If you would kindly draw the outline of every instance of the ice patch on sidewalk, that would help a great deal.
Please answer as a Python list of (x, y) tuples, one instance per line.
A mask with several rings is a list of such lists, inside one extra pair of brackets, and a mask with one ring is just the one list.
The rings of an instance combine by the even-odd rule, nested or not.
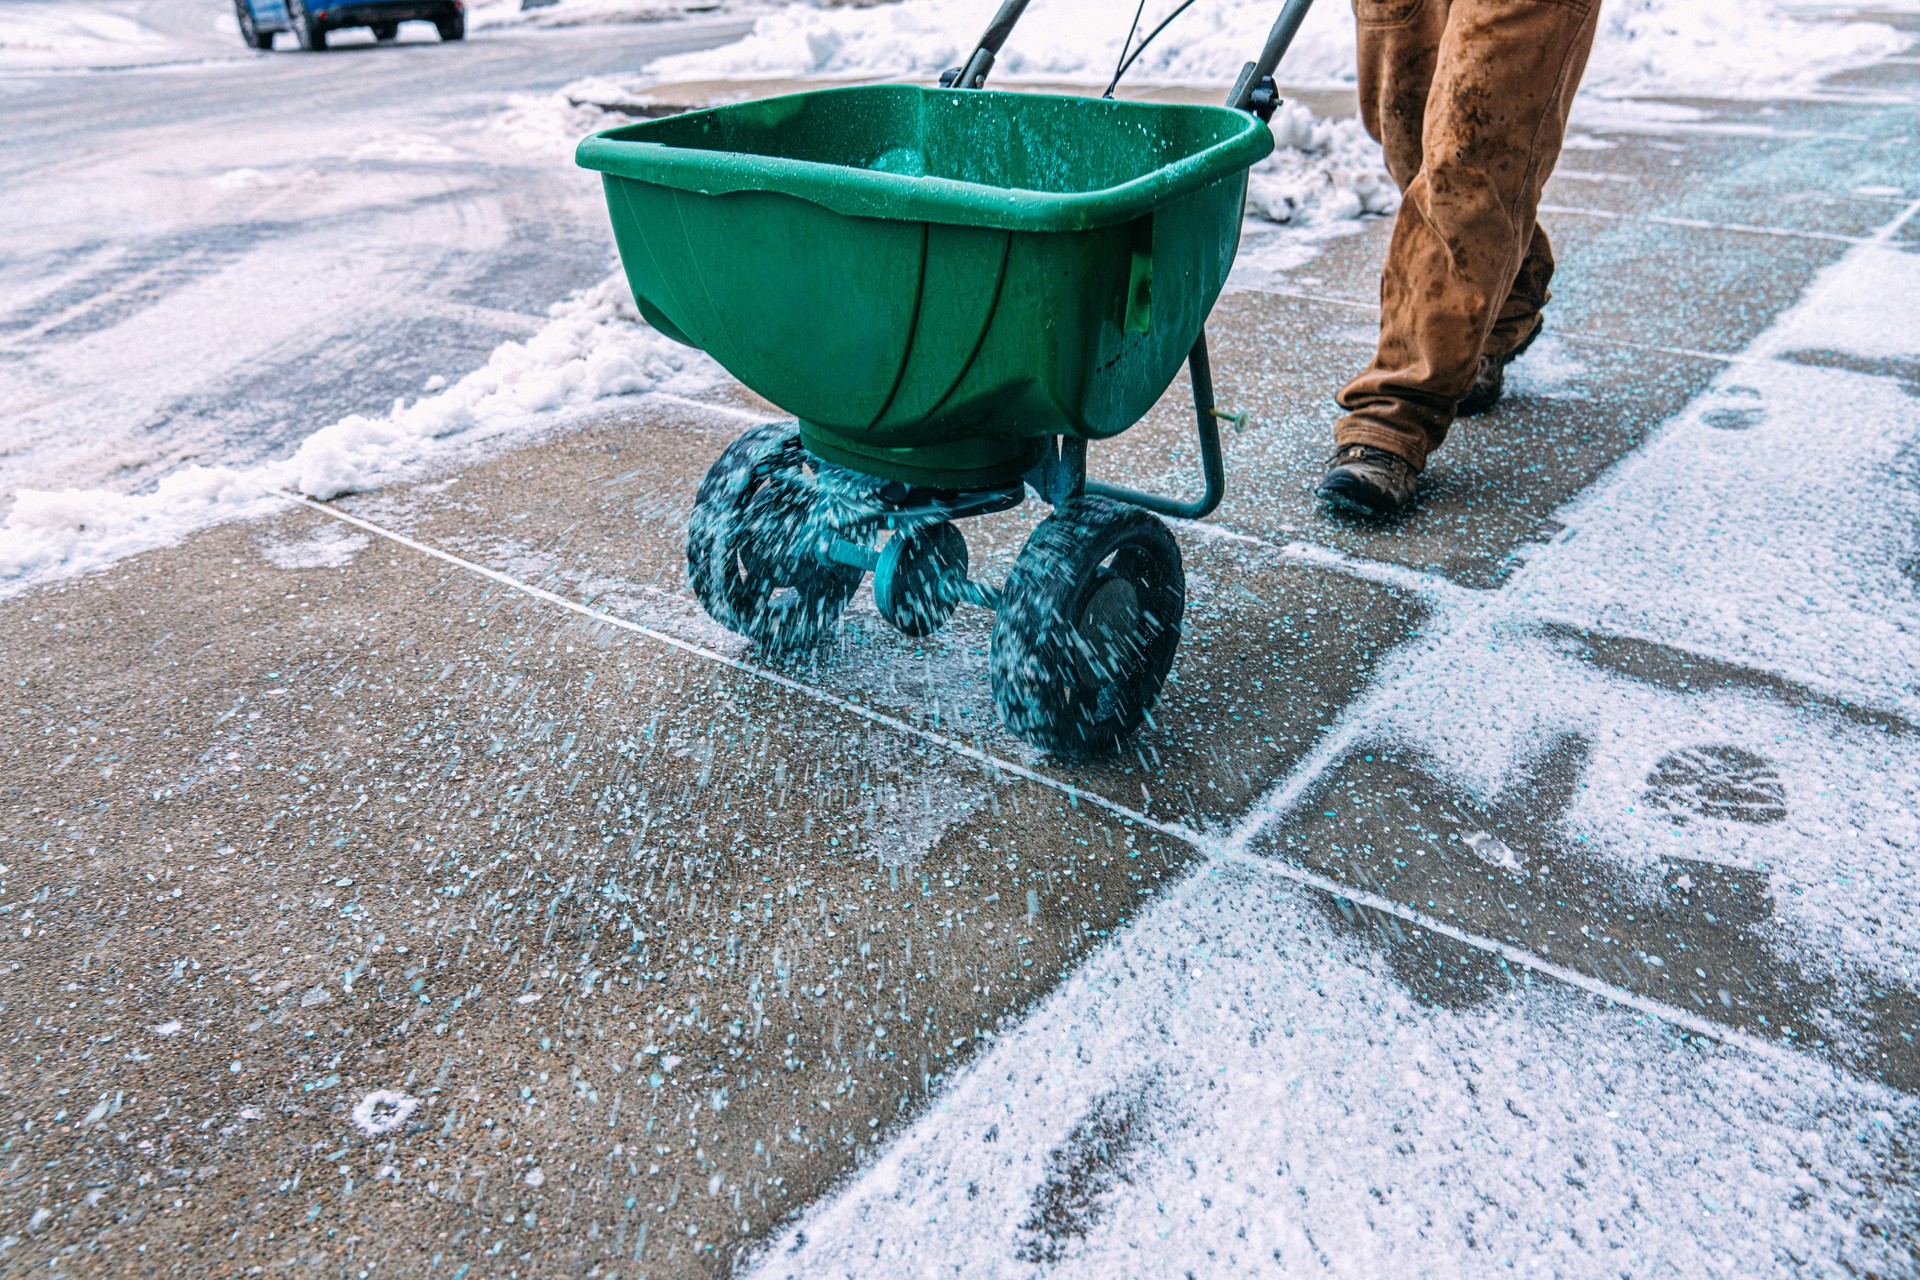
[(256, 542), (264, 558), (279, 568), (293, 570), (311, 568), (334, 568), (346, 566), (370, 543), (370, 537), (331, 523), (325, 523), (316, 527), (305, 537), (295, 540), (264, 538)]
[(246, 468), (192, 466), (163, 479), (153, 490), (135, 495), (102, 490), (20, 493), (0, 530), (0, 597), (104, 566), (128, 555), (164, 546), (208, 525), (267, 514), (282, 505), (287, 489), (323, 500), (409, 478), (425, 466), (537, 436), (614, 397), (657, 391), (691, 394), (716, 386), (726, 376), (707, 356), (665, 338), (641, 322), (623, 276), (616, 276), (552, 308), (546, 325), (529, 339), (501, 344), (483, 366), (439, 392), (379, 416), (352, 415), (309, 436), (290, 457)]
[(1367, 944), (1337, 934), (1297, 891), (1244, 868), (1215, 867), (1176, 887), (1117, 942), (1097, 952), (1010, 1035), (985, 1053), (854, 1182), (778, 1235), (745, 1274), (762, 1278), (897, 1275), (1029, 1276), (1038, 1262), (1053, 1276), (1294, 1274), (1445, 1276), (1486, 1274), (1520, 1257), (1541, 1274), (1590, 1274), (1601, 1257), (1626, 1270), (1681, 1274), (1773, 1274), (1809, 1257), (1848, 1271), (1899, 1270), (1916, 1209), (1894, 1163), (1920, 1124), (1913, 1099), (1837, 1076), (1812, 1061), (1788, 1066), (1677, 1037), (1666, 1028), (1559, 988), (1520, 988), (1460, 1009), (1416, 1001)]
[[(1799, 9), (1759, 0), (1614, 0), (1604, 6), (1585, 84), (1588, 94), (1694, 94), (1717, 97), (1769, 96), (1806, 91), (1834, 72), (1874, 63), (1905, 48), (1910, 39), (1886, 23), (1802, 18)], [(995, 9), (992, 0), (904, 0), (872, 9), (789, 5), (757, 20), (751, 34), (733, 45), (656, 60), (647, 69), (655, 79), (722, 79), (746, 76), (870, 76), (931, 78), (962, 61)], [(1104, 83), (1113, 69), (1131, 10), (1102, 0), (1059, 0), (1031, 7), (1003, 51), (995, 73), (1002, 77), (1060, 77)], [(1257, 52), (1276, 13), (1271, 0), (1214, 0), (1176, 19), (1130, 70), (1129, 82), (1228, 84)], [(1284, 83), (1295, 86), (1347, 85), (1355, 81), (1354, 20), (1350, 5), (1323, 3), (1313, 9), (1281, 68)], [(1156, 22), (1172, 6), (1155, 3), (1145, 21)]]

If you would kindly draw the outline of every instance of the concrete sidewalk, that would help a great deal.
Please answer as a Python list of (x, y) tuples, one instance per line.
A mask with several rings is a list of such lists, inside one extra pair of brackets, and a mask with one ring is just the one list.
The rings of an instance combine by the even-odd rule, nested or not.
[[(1220, 401), (1251, 416), (1229, 443), (1230, 498), (1212, 521), (1178, 527), (1190, 588), (1187, 633), (1156, 724), (1110, 761), (1081, 767), (1034, 756), (993, 722), (980, 611), (920, 644), (889, 631), (863, 597), (830, 648), (778, 667), (707, 622), (684, 589), (684, 521), (705, 466), (764, 408), (736, 389), (700, 402), (653, 396), (456, 475), (207, 533), (73, 585), (0, 605), (10, 673), (3, 727), (6, 1011), (3, 1265), (39, 1274), (664, 1275), (725, 1273), (770, 1238), (796, 1274), (893, 1274), (924, 1254), (984, 1275), (1116, 1265), (1102, 1248), (1127, 1171), (1094, 1177), (1146, 1095), (1093, 1050), (981, 1136), (1031, 1154), (983, 1189), (944, 1124), (1041, 1036), (1053, 1048), (1183, 1004), (1178, 941), (1202, 898), (1246, 899), (1247, 977), (1192, 990), (1281, 1007), (1324, 984), (1374, 991), (1342, 1008), (1438, 1044), (1449, 1017), (1569, 1018), (1736, 1092), (1740, 1063), (1797, 1083), (1715, 1133), (1832, 1130), (1791, 1210), (1764, 1202), (1667, 1230), (1754, 1274), (1796, 1265), (1901, 1275), (1914, 1267), (1920, 957), (1915, 809), (1920, 800), (1913, 450), (1920, 447), (1914, 307), (1920, 76), (1907, 64), (1816, 102), (1699, 105), (1701, 117), (1582, 129), (1548, 195), (1563, 266), (1548, 332), (1495, 413), (1456, 429), (1414, 514), (1386, 528), (1333, 521), (1311, 499), (1339, 382), (1366, 357), (1386, 225), (1374, 222), (1278, 280), (1225, 296), (1211, 328)], [(1297, 1209), (1328, 1270), (1487, 1270), (1502, 1256), (1501, 1205), (1438, 1191), (1431, 1213), (1487, 1216), (1342, 1252), (1348, 1210)], [(1180, 387), (1141, 428), (1093, 452), (1095, 473), (1170, 491), (1194, 484)], [(1480, 1116), (1427, 1128), (1517, 1182), (1531, 1159)], [(1861, 283), (1881, 280), (1887, 351), (1826, 344)], [(1038, 515), (1030, 508), (968, 528), (982, 576), (999, 579)], [(1376, 1156), (1393, 1140), (1361, 1091), (1352, 1124), (1316, 1133), (1324, 1158)], [(1622, 1231), (1644, 1246), (1655, 1228), (1606, 1216), (1553, 1256), (1597, 1274)], [(1212, 1217), (1187, 1241), (1196, 1260), (1235, 1225)], [(1158, 1053), (1193, 1052), (1213, 1031), (1174, 1028)], [(810, 1235), (783, 1224), (842, 1186)], [(1632, 1135), (1653, 1121), (1605, 1112), (1581, 1120)], [(1800, 1087), (1830, 1099), (1818, 1123), (1792, 1110)], [(858, 1178), (890, 1138), (893, 1182)], [(888, 1212), (895, 1254), (859, 1252)], [(1097, 994), (1122, 969), (1144, 1004)]]

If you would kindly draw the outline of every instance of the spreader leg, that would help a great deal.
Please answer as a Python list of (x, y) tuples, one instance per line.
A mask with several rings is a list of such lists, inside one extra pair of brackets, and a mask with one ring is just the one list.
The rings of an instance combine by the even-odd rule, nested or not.
[(1185, 502), (1116, 485), (1088, 480), (1083, 484), (1086, 492), (1123, 501), (1166, 516), (1183, 519), (1201, 519), (1215, 511), (1224, 497), (1225, 483), (1224, 462), (1219, 430), (1219, 420), (1224, 417), (1234, 421), (1235, 415), (1221, 415), (1215, 404), (1209, 359), (1203, 330), (1190, 352), (1188, 364), (1192, 387), (1204, 485), (1203, 495), (1197, 501)]

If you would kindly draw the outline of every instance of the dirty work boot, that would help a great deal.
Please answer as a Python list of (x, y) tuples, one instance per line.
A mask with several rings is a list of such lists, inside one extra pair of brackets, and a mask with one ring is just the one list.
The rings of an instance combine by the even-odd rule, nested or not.
[(1542, 318), (1527, 336), (1511, 353), (1499, 357), (1481, 356), (1473, 386), (1456, 407), (1456, 417), (1477, 416), (1493, 408), (1502, 397), (1504, 390), (1504, 373), (1507, 365), (1526, 352), (1545, 326)]
[(1389, 452), (1361, 444), (1351, 444), (1339, 448), (1330, 461), (1327, 472), (1317, 489), (1319, 496), (1335, 507), (1377, 517), (1394, 514), (1406, 506), (1414, 496), (1419, 473), (1403, 459)]

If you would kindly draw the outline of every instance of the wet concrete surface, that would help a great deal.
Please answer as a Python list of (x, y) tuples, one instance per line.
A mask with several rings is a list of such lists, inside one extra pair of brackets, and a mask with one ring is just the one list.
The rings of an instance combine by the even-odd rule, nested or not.
[[(1243, 537), (1206, 537), (1202, 526), (1183, 547), (1189, 594), (1181, 662), (1149, 724), (1113, 759), (1065, 768), (1043, 760), (1001, 726), (992, 709), (986, 661), (992, 614), (968, 607), (937, 635), (916, 642), (891, 629), (863, 593), (830, 644), (801, 656), (753, 654), (752, 659), (829, 692), (1011, 759), (1026, 760), (1152, 818), (1197, 828), (1229, 825), (1296, 766), (1373, 677), (1384, 656), (1417, 628), (1425, 606), (1410, 592), (1292, 563), (1275, 548)], [(349, 499), (342, 507), (490, 566), (744, 657), (746, 650), (703, 616), (684, 588), (685, 524), (701, 475), (742, 425), (736, 413), (681, 402), (590, 423), (538, 451), (464, 469), (457, 481), (424, 493)], [(1032, 504), (1023, 510), (965, 525), (975, 576), (1000, 582), (1045, 508)]]
[[(273, 569), (258, 544), (330, 527), (306, 512), (264, 528), (222, 530), (194, 540), (190, 567), (146, 560), (79, 590), (13, 605), (20, 651), (9, 693), (8, 911), (19, 924), (0, 996), (13, 1015), (5, 1088), (23, 1110), (7, 1199), (53, 1207), (18, 1247), (73, 1273), (262, 1265), (425, 1272), (434, 1257), (568, 1270), (635, 1259), (685, 1275), (723, 1271), (738, 1244), (818, 1194), (1007, 1018), (1017, 1014), (1194, 856), (1189, 846), (767, 686), (374, 544), (342, 568)], [(367, 1134), (348, 1113), (380, 1088), (420, 1100), (389, 1134)], [(149, 658), (136, 673), (96, 669), (85, 656), (101, 646), (133, 645)], [(931, 789), (939, 802), (972, 787), (980, 806), (964, 823), (913, 804)]]
[[(1549, 370), (1447, 443), (1419, 511), (1384, 528), (1330, 519), (1307, 496), (1340, 379), (1364, 358), (1383, 224), (1333, 242), (1282, 291), (1230, 293), (1214, 320), (1221, 401), (1251, 417), (1229, 440), (1230, 502), (1208, 526), (1180, 528), (1193, 600), (1177, 675), (1152, 725), (1112, 761), (1083, 766), (1032, 756), (991, 720), (981, 613), (918, 645), (888, 631), (863, 597), (832, 644), (798, 661), (754, 653), (701, 617), (683, 585), (685, 514), (704, 468), (760, 409), (744, 394), (640, 401), (453, 476), (342, 500), (335, 509), (512, 579), (505, 583), (310, 510), (206, 533), (67, 587), (0, 604), (9, 676), (0, 717), (5, 958), (4, 1266), (44, 1274), (727, 1274), (745, 1249), (865, 1165), (968, 1062), (1187, 871), (1216, 856), (1306, 875), (1331, 927), (1364, 935), (1418, 1000), (1465, 1008), (1532, 980), (1495, 943), (1639, 998), (1910, 1094), (1920, 1082), (1914, 985), (1806, 941), (1780, 895), (1802, 886), (1789, 862), (1681, 856), (1703, 822), (1782, 831), (1799, 813), (1753, 723), (1853, 752), (1908, 751), (1912, 725), (1728, 659), (1564, 625), (1527, 633), (1559, 666), (1659, 698), (1709, 694), (1648, 769), (1575, 732), (1542, 740), (1523, 775), (1496, 789), (1470, 786), (1387, 726), (1370, 694), (1404, 676), (1418, 645), (1491, 597), (1557, 529), (1554, 517), (1703, 388), (1743, 348), (1845, 244), (1553, 213), (1563, 264)], [(1817, 174), (1828, 143), (1635, 132), (1581, 158), (1640, 178), (1606, 210), (1748, 222), (1764, 213), (1755, 172)], [(1096, 473), (1185, 489), (1178, 388), (1142, 429), (1094, 450)], [(1581, 794), (1622, 787), (1687, 838), (1641, 847), (1582, 824)], [(1859, 235), (1879, 208), (1837, 189), (1851, 178), (1793, 188), (1781, 205)], [(969, 527), (982, 575), (998, 580), (1038, 513), (1028, 509)], [(1120, 1093), (1063, 1150), (1059, 1184), (1075, 1185), (1076, 1152), (1121, 1143), (1133, 1124)], [(1912, 116), (1854, 103), (1794, 109), (1826, 134)], [(538, 255), (497, 268), (480, 301), (537, 296)], [(1034, 1267), (1074, 1218), (1066, 1201), (1036, 1203)], [(1675, 180), (1651, 139), (1687, 149), (1686, 181)], [(546, 590), (602, 615), (590, 618), (512, 586)], [(700, 647), (680, 650), (620, 625), (629, 621)], [(1415, 917), (1448, 923), (1478, 943), (1424, 932)]]
[[(1330, 453), (1335, 392), (1371, 354), (1370, 313), (1317, 301), (1250, 293), (1230, 294), (1215, 311), (1216, 394), (1224, 407), (1250, 415), (1244, 429), (1227, 434), (1230, 488), (1219, 518), (1231, 527), (1282, 544), (1298, 540), (1447, 577), (1465, 587), (1498, 585), (1533, 544), (1558, 531), (1551, 514), (1702, 389), (1721, 367), (1709, 359), (1568, 341), (1543, 344), (1539, 369), (1550, 369), (1552, 381), (1530, 382), (1533, 371), (1516, 368), (1512, 395), (1487, 415), (1457, 423), (1427, 472), (1423, 502), (1403, 517), (1386, 523), (1348, 523), (1328, 516), (1312, 493)], [(1191, 431), (1191, 410), (1179, 405), (1177, 390), (1157, 410), (1147, 429), (1094, 449), (1096, 474), (1141, 474), (1147, 486), (1174, 493), (1192, 489), (1197, 463), (1182, 437)], [(1616, 393), (1630, 377), (1634, 395)]]

